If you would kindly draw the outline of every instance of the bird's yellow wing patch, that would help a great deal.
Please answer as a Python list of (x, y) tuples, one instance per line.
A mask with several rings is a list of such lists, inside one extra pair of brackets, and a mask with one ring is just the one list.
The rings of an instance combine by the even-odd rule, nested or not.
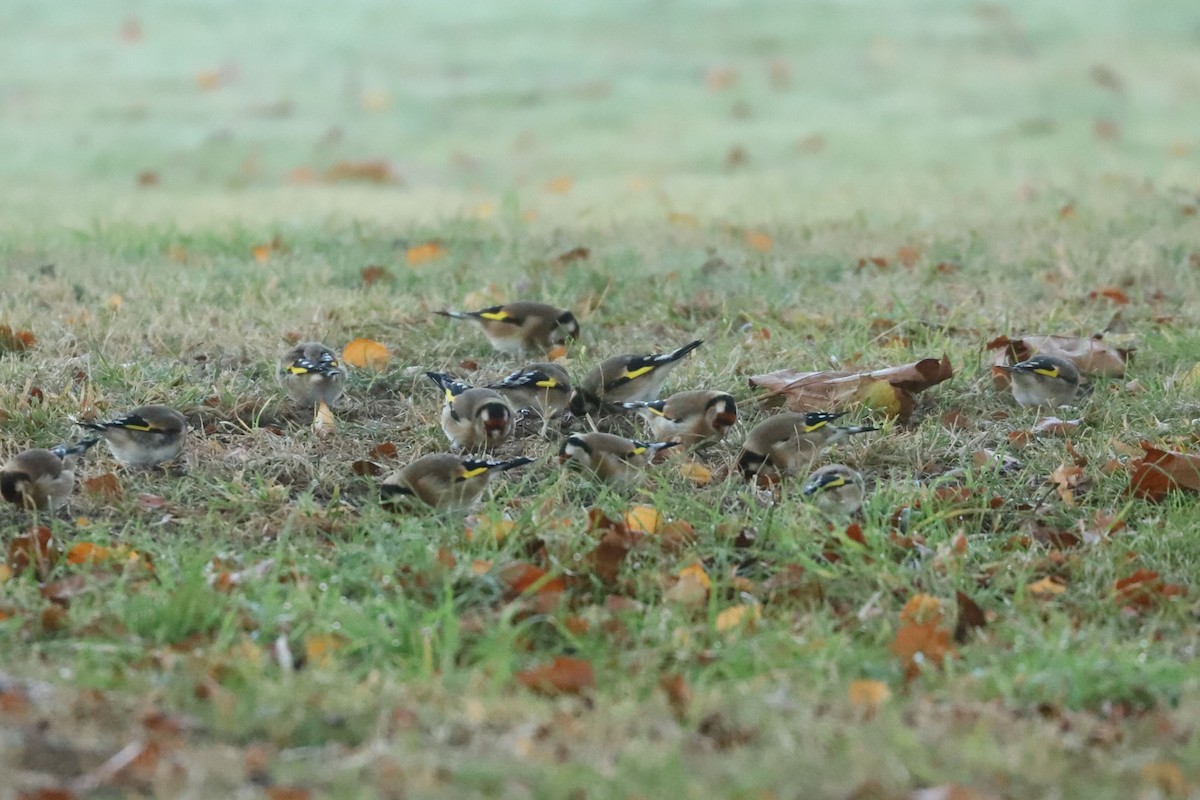
[(1037, 374), (1052, 378), (1056, 378), (1059, 377), (1059, 371), (1058, 367), (1053, 367), (1051, 368), (1035, 368), (1033, 371)]
[(655, 366), (649, 365), (633, 370), (626, 369), (620, 377), (626, 380), (631, 380), (654, 370)]
[(482, 312), (478, 315), (481, 319), (485, 319), (495, 321), (504, 321), (510, 318), (511, 315), (507, 312), (503, 311), (497, 311), (495, 312)]

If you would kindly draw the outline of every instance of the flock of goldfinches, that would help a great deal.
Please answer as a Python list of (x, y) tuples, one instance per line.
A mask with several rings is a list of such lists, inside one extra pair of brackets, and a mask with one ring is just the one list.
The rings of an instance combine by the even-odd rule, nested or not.
[[(381, 485), (381, 503), (395, 509), (429, 508), (462, 514), (478, 504), (493, 474), (533, 462), (527, 457), (493, 461), (485, 455), (515, 435), (518, 418), (541, 418), (544, 437), (550, 420), (568, 415), (593, 420), (593, 432), (569, 434), (562, 443), (557, 457), (607, 485), (633, 484), (658, 453), (673, 447), (699, 449), (722, 440), (739, 419), (735, 400), (728, 392), (706, 389), (689, 390), (658, 399), (670, 371), (702, 343), (699, 339), (666, 353), (616, 355), (599, 363), (575, 385), (561, 365), (548, 361), (529, 363), (496, 383), (475, 388), (445, 373), (425, 373), (444, 393), (440, 424), (453, 452), (424, 455), (386, 478)], [(0, 495), (14, 505), (53, 512), (68, 499), (74, 487), (77, 458), (103, 438), (116, 460), (130, 467), (152, 467), (168, 463), (182, 454), (188, 426), (183, 415), (165, 405), (146, 405), (110, 421), (76, 423), (95, 435), (51, 449), (28, 449), (16, 455), (0, 471)], [(772, 414), (748, 432), (736, 462), (747, 479), (762, 475), (777, 479), (812, 470), (829, 444), (877, 428), (834, 424), (845, 412), (814, 411)], [(436, 313), (477, 324), (496, 350), (514, 355), (547, 354), (580, 334), (574, 313), (544, 303), (520, 301), (471, 312), (444, 311)], [(336, 353), (321, 343), (300, 343), (286, 353), (280, 364), (279, 377), (290, 398), (307, 407), (332, 406), (343, 394), (347, 374)], [(1024, 406), (1056, 406), (1073, 403), (1080, 390), (1080, 373), (1070, 361), (1042, 354), (1008, 367), (1015, 401)], [(826, 512), (852, 514), (864, 503), (864, 476), (844, 464), (828, 464), (808, 474), (801, 492)], [(645, 419), (654, 441), (641, 441), (595, 430), (594, 420), (607, 414), (631, 411)]]

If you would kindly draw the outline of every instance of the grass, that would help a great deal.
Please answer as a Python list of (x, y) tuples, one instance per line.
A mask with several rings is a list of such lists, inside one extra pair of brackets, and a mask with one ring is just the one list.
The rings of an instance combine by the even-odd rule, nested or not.
[[(1195, 564), (1200, 557), (1195, 495), (1175, 494), (1159, 505), (1128, 499), (1125, 446), (1147, 441), (1194, 450), (1200, 235), (1196, 226), (1196, 15), (1186, 3), (973, 7), (950, 4), (553, 4), (397, 11), (382, 2), (301, 18), (270, 2), (219, 10), (181, 2), (138, 11), (141, 39), (120, 38), (128, 8), (107, 1), (69, 10), (28, 2), (1, 33), (1, 323), (36, 334), (33, 351), (0, 356), (0, 457), (72, 436), (69, 417), (161, 401), (182, 409), (194, 425), (185, 475), (118, 472), (120, 497), (78, 492), (68, 513), (49, 521), (59, 540), (127, 547), (153, 558), (153, 571), (58, 564), (46, 579), (78, 581), (65, 618), (53, 619), (32, 571), (0, 582), (0, 665), (1, 773), (17, 791), (72, 780), (146, 732), (140, 716), (158, 708), (183, 721), (185, 746), (163, 746), (185, 769), (126, 775), (109, 794), (253, 796), (263, 782), (309, 788), (315, 796), (894, 797), (955, 781), (1001, 797), (1184, 797), (1198, 785)], [(515, 368), (471, 329), (430, 313), (520, 295), (575, 308), (585, 329), (567, 364), (576, 375), (603, 355), (706, 340), (669, 383), (733, 390), (748, 428), (761, 413), (745, 378), (781, 367), (884, 366), (947, 352), (955, 378), (920, 395), (915, 415), (832, 453), (864, 471), (874, 487), (861, 518), (866, 544), (829, 561), (827, 523), (788, 488), (771, 505), (735, 480), (697, 487), (663, 464), (636, 499), (695, 526), (694, 544), (652, 540), (628, 557), (615, 589), (588, 577), (586, 505), (618, 515), (633, 500), (537, 463), (502, 480), (480, 516), (517, 523), (505, 540), (467, 539), (458, 520), (387, 514), (374, 503), (376, 480), (350, 468), (368, 457), (388, 471), (442, 446), (436, 392), (421, 373), (476, 359), (480, 381)], [(1138, 351), (1124, 379), (1098, 379), (1070, 443), (1087, 462), (1077, 506), (1065, 505), (1046, 479), (1071, 457), (1062, 438), (1039, 437), (1017, 452), (1008, 440), (1035, 420), (992, 387), (984, 344), (1001, 333), (1099, 333), (1135, 339)], [(274, 364), (291, 333), (339, 346), (360, 335), (383, 341), (395, 356), (384, 372), (354, 371), (333, 438), (319, 437), (274, 386)], [(905, 601), (919, 593), (943, 599), (951, 619), (957, 590), (993, 615), (983, 633), (910, 682), (890, 649)], [(597, 685), (580, 696), (544, 698), (518, 687), (513, 675), (563, 654), (589, 660)], [(521, 559), (579, 577), (558, 607), (507, 598), (498, 567)], [(718, 617), (790, 563), (806, 569), (795, 595), (764, 602), (755, 629), (718, 630)], [(296, 182), (294, 170), (385, 158), (403, 184)], [(1089, 524), (1095, 512), (1117, 513), (1127, 526), (1100, 544), (1060, 548), (1020, 537)], [(693, 609), (664, 602), (664, 579), (699, 559), (714, 582), (707, 603)], [(1129, 611), (1112, 587), (1142, 567), (1187, 593)], [(892, 694), (871, 716), (849, 699), (853, 680), (880, 680)], [(890, 542), (892, 513), (919, 500), (907, 523), (925, 547), (907, 550)], [(973, 465), (982, 448), (1011, 452), (1022, 464), (1011, 474)], [(960, 483), (979, 493), (973, 506), (938, 504), (930, 489)], [(432, 263), (409, 265), (408, 247), (436, 239), (447, 252)], [(682, 675), (691, 698), (672, 707), (662, 676)], [(5, 543), (30, 520), (8, 507), (0, 511)], [(714, 468), (735, 457), (740, 433), (705, 457)], [(102, 452), (86, 460), (83, 479), (115, 470)], [(511, 448), (541, 458), (556, 446), (533, 437)], [(1089, 293), (1116, 284), (1132, 301), (1122, 307)], [(1040, 597), (1029, 586), (1053, 574), (1067, 591)], [(384, 265), (391, 279), (364, 287), (360, 270)], [(579, 245), (591, 256), (564, 266), (555, 257)], [(260, 263), (251, 251), (277, 237), (283, 244)], [(613, 610), (611, 593), (636, 599), (638, 610)], [(368, 456), (382, 441), (398, 445), (395, 458)], [(243, 571), (245, 581), (221, 591), (219, 576)], [(953, 430), (942, 419), (954, 409), (969, 423)]]

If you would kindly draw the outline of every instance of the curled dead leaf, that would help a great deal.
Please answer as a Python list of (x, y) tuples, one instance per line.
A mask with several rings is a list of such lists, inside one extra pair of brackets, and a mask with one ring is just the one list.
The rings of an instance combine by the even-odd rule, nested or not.
[(1138, 461), (1134, 462), (1128, 492), (1136, 498), (1157, 502), (1163, 500), (1170, 490), (1182, 490), (1200, 493), (1200, 455), (1162, 450), (1144, 441), (1141, 445), (1144, 453)]
[(578, 694), (595, 686), (595, 675), (591, 663), (583, 659), (564, 656), (558, 656), (549, 663), (525, 671), (517, 672), (514, 677), (519, 684), (538, 693), (551, 695), (560, 694)]
[[(1089, 338), (1061, 335), (1028, 335), (1016, 338), (1001, 336), (987, 343), (986, 349), (995, 351), (992, 357), (992, 365), (996, 367), (1014, 364), (1038, 354), (1052, 355), (1069, 360), (1085, 375), (1121, 377), (1124, 373), (1128, 361), (1136, 347), (1119, 347), (1103, 340), (1101, 334)], [(1007, 389), (1010, 383), (1007, 372), (993, 368), (992, 378), (996, 388), (1001, 391)]]
[(365, 338), (356, 338), (350, 342), (343, 348), (342, 357), (343, 361), (357, 368), (367, 368), (375, 370), (382, 370), (390, 360), (391, 356), (390, 352), (386, 346), (377, 341)]

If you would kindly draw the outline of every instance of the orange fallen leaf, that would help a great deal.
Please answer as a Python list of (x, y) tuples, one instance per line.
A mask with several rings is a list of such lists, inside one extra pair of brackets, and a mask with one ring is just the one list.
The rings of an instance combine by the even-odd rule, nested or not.
[(88, 494), (105, 497), (112, 499), (119, 498), (123, 492), (121, 484), (116, 474), (109, 472), (91, 477), (83, 481), (84, 488)]
[(62, 555), (62, 546), (56, 541), (50, 528), (45, 526), (35, 526), (14, 536), (9, 543), (5, 562), (14, 575), (19, 575), (32, 566), (39, 578), (43, 578)]
[(578, 694), (595, 685), (595, 675), (592, 665), (584, 659), (562, 656), (558, 656), (550, 663), (516, 673), (514, 677), (519, 684), (536, 692), (549, 695), (562, 694)]
[(33, 333), (27, 330), (14, 330), (9, 325), (0, 324), (0, 353), (8, 352), (21, 353), (31, 349), (36, 343), (36, 338)]
[(921, 254), (921, 248), (914, 246), (901, 246), (897, 251), (896, 256), (896, 260), (906, 267), (912, 268), (919, 261)]
[(557, 361), (564, 358), (567, 354), (567, 348), (561, 345), (557, 345), (550, 349), (547, 357), (552, 361)]
[(1172, 490), (1183, 490), (1200, 493), (1200, 455), (1162, 450), (1144, 441), (1141, 445), (1144, 452), (1143, 457), (1134, 463), (1128, 490), (1132, 496), (1158, 503)]
[(331, 436), (336, 432), (336, 419), (330, 407), (322, 400), (318, 406), (314, 419), (313, 426), (314, 431), (320, 436), (326, 437)]
[(517, 524), (514, 520), (502, 519), (487, 519), (481, 520), (474, 526), (466, 530), (466, 537), (468, 541), (478, 540), (501, 543), (517, 528)]
[(1054, 596), (1066, 593), (1067, 587), (1047, 576), (1026, 586), (1026, 591), (1037, 596)]
[(686, 462), (679, 465), (679, 471), (682, 476), (694, 484), (701, 486), (709, 484), (713, 479), (713, 474), (712, 470), (702, 464), (695, 462)]
[(1089, 292), (1088, 298), (1092, 300), (1103, 298), (1107, 299), (1118, 305), (1124, 305), (1130, 302), (1128, 295), (1118, 287), (1112, 286), (1108, 286)]
[(885, 702), (892, 696), (888, 685), (878, 680), (857, 680), (851, 682), (848, 689), (848, 695), (851, 706), (868, 718), (872, 717)]
[(701, 564), (696, 564), (686, 567), (679, 572), (677, 579), (664, 593), (664, 598), (666, 602), (682, 605), (701, 605), (707, 601), (711, 580)]
[(662, 515), (652, 506), (638, 505), (630, 508), (625, 514), (625, 523), (631, 531), (639, 533), (652, 534), (658, 530), (663, 521)]
[(369, 287), (373, 286), (381, 281), (388, 281), (392, 280), (392, 276), (389, 270), (382, 266), (378, 265), (369, 265), (361, 270), (361, 276), (364, 286)]
[(325, 668), (331, 666), (334, 653), (344, 647), (347, 641), (342, 635), (330, 633), (312, 634), (304, 639), (305, 654), (307, 662), (312, 665)]
[(376, 160), (366, 161), (340, 161), (335, 163), (325, 172), (323, 178), (326, 183), (355, 182), (382, 184), (395, 184), (400, 182), (390, 166), (386, 161)]
[(573, 189), (574, 183), (574, 179), (570, 176), (558, 176), (551, 179), (544, 184), (544, 189), (548, 192), (558, 194), (564, 194), (568, 193)]
[(367, 368), (375, 370), (381, 370), (386, 366), (392, 356), (386, 346), (377, 341), (365, 338), (356, 338), (343, 347), (342, 356), (343, 361), (357, 368)]
[(566, 587), (564, 579), (560, 576), (551, 577), (547, 571), (526, 562), (514, 562), (501, 568), (500, 573), (500, 579), (509, 586), (510, 594), (515, 596), (529, 592), (545, 595), (562, 593)]
[(725, 632), (744, 627), (752, 629), (761, 617), (761, 610), (758, 605), (742, 604), (725, 609), (718, 614), (715, 620), (714, 627), (717, 632)]
[(414, 266), (426, 263), (440, 258), (444, 256), (446, 252), (445, 246), (439, 242), (435, 241), (425, 243), (416, 245), (409, 247), (406, 253), (406, 260), (409, 266)]
[(744, 232), (743, 237), (746, 243), (750, 248), (760, 252), (769, 252), (773, 246), (773, 240), (768, 234), (758, 231), (749, 230)]

